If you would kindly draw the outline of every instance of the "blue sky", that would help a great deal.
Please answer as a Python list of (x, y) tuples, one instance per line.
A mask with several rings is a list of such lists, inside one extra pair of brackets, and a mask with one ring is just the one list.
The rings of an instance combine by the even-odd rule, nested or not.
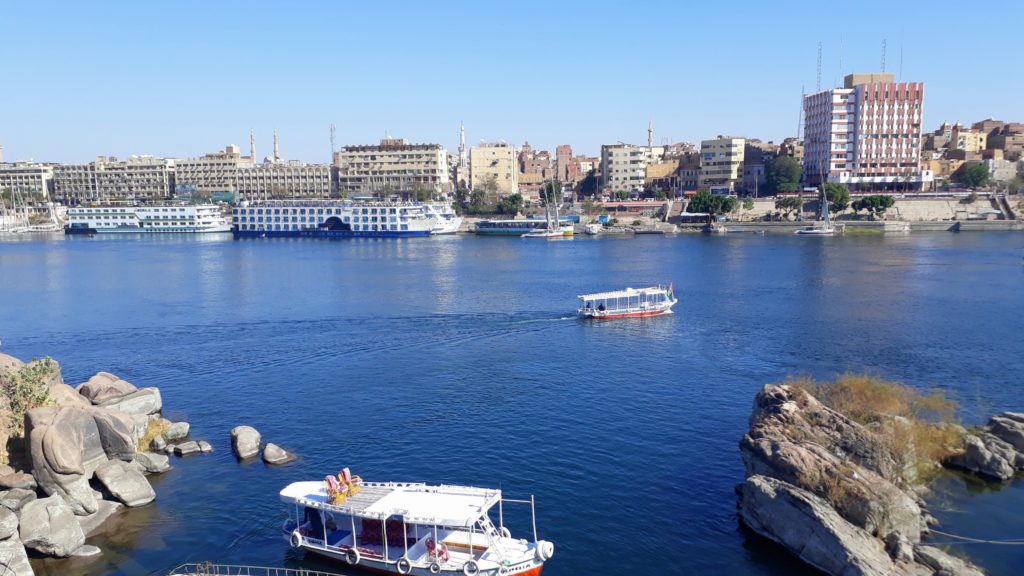
[(644, 2), (394, 2), (8, 2), (0, 8), (0, 140), (7, 159), (84, 163), (97, 155), (151, 154), (176, 157), (197, 156), (235, 142), (247, 152), (249, 128), (255, 129), (259, 157), (269, 153), (273, 128), (280, 132), (282, 157), (321, 162), (329, 161), (329, 123), (336, 123), (338, 145), (373, 143), (385, 135), (457, 148), (459, 121), (466, 123), (467, 143), (503, 140), (548, 149), (569, 142), (577, 153), (597, 154), (601, 143), (645, 142), (647, 121), (654, 120), (655, 141), (695, 141), (725, 133), (777, 141), (796, 132), (801, 86), (814, 90), (817, 42), (823, 42), (822, 85), (839, 84), (844, 73), (879, 70), (883, 39), (887, 39), (887, 70), (900, 73), (902, 48), (902, 80), (926, 82), (925, 129), (931, 129), (944, 120), (969, 122), (989, 117), (1024, 121), (1024, 78), (1017, 63), (1011, 22), (1024, 22), (1024, 2), (963, 4), (950, 2)]

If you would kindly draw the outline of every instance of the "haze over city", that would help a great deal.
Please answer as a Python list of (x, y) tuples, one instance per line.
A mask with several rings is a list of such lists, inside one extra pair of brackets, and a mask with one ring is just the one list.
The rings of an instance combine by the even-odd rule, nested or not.
[[(923, 2), (897, 3), (867, 2), (845, 11), (818, 3), (714, 5), (659, 3), (570, 2), (544, 6), (453, 2), (441, 4), (229, 3), (188, 2), (171, 4), (12, 3), (0, 21), (0, 45), (6, 57), (0, 109), (0, 141), (8, 161), (86, 162), (101, 154), (195, 157), (232, 143), (246, 146), (250, 128), (255, 130), (259, 155), (269, 153), (272, 130), (280, 131), (282, 157), (329, 162), (328, 124), (337, 124), (338, 145), (374, 143), (386, 135), (457, 148), (460, 121), (466, 124), (467, 142), (504, 141), (550, 149), (563, 142), (593, 155), (603, 143), (646, 141), (647, 121), (654, 121), (655, 142), (698, 141), (725, 133), (778, 141), (797, 132), (800, 90), (815, 91), (817, 44), (822, 43), (821, 88), (841, 85), (843, 73), (880, 71), (886, 42), (885, 67), (900, 80), (926, 83), (925, 130), (946, 122), (1019, 117), (1019, 97), (1024, 81), (1000, 55), (1000, 23), (1024, 21), (1024, 4), (1010, 2), (988, 5), (976, 15)], [(960, 15), (992, 29), (991, 35), (972, 23), (965, 38)]]

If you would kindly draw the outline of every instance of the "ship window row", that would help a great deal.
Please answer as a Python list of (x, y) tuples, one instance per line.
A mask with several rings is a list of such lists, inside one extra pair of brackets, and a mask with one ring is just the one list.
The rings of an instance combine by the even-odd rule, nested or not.
[[(288, 222), (291, 217), (291, 222), (312, 223), (317, 223), (321, 220), (315, 217), (297, 216), (239, 216), (235, 220), (239, 222)], [(358, 222), (378, 222), (378, 217), (374, 216), (351, 217), (346, 216), (342, 218), (343, 223)], [(380, 223), (389, 222), (393, 223), (409, 221), (407, 217), (400, 217), (392, 216), (388, 217), (382, 216), (379, 219)]]
[[(303, 230), (312, 229), (311, 227), (297, 224), (240, 224), (238, 229), (245, 230), (269, 230), (276, 231)], [(409, 229), (408, 224), (400, 224), (380, 225), (376, 224), (364, 225), (357, 224), (352, 226), (354, 231), (369, 232), (408, 231)]]

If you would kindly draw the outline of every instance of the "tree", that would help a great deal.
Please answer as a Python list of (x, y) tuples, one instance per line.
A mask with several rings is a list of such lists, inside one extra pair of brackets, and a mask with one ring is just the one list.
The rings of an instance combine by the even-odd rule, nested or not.
[(592, 196), (597, 193), (598, 183), (595, 170), (591, 169), (583, 179), (579, 182), (579, 191), (585, 196)]
[(952, 174), (952, 178), (956, 181), (972, 189), (982, 187), (989, 183), (990, 176), (988, 168), (984, 163), (974, 163), (963, 165)]
[(846, 185), (829, 182), (824, 184), (822, 194), (829, 200), (829, 208), (832, 212), (837, 213), (846, 209), (850, 204), (850, 195)]
[(691, 199), (686, 208), (686, 212), (691, 213), (708, 213), (710, 217), (720, 214), (725, 214), (734, 211), (737, 207), (739, 203), (737, 197), (729, 196), (714, 195), (706, 191), (700, 191)]
[(619, 200), (624, 200), (628, 199), (629, 195), (629, 193), (625, 191), (616, 191), (614, 194), (615, 198)]
[(752, 199), (748, 198), (743, 201), (742, 206), (744, 210), (749, 211), (753, 210), (754, 206), (754, 203)]
[(784, 210), (787, 219), (793, 211), (802, 209), (803, 205), (803, 200), (798, 196), (789, 196), (785, 197), (776, 198), (775, 205), (776, 209)]
[(517, 193), (503, 198), (498, 204), (497, 209), (498, 213), (514, 216), (518, 214), (522, 208), (523, 204), (523, 198), (521, 194)]
[(852, 206), (855, 211), (859, 212), (863, 210), (868, 210), (873, 217), (877, 215), (884, 215), (885, 211), (893, 206), (895, 202), (894, 198), (889, 195), (870, 195), (853, 202)]
[(1021, 176), (1017, 175), (1010, 180), (1007, 185), (1007, 190), (1008, 194), (1015, 194), (1019, 193), (1024, 186), (1024, 179), (1021, 178)]
[(780, 156), (769, 163), (766, 168), (766, 185), (770, 193), (791, 192), (795, 192), (799, 190), (799, 185), (802, 169), (800, 163), (794, 158), (787, 156)]

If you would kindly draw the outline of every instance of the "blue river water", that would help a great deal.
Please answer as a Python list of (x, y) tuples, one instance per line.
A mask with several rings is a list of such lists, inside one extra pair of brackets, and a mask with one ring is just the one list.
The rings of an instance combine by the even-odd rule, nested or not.
[[(210, 440), (216, 452), (172, 461), (174, 470), (154, 480), (157, 503), (119, 515), (114, 527), (92, 541), (105, 550), (102, 558), (85, 561), (36, 561), (37, 574), (157, 574), (189, 561), (298, 566), (346, 572), (346, 567), (316, 562), (290, 550), (278, 531), (284, 513), (276, 492), (289, 481), (320, 478), (347, 465), (367, 479), (500, 486), (509, 498), (536, 497), (539, 536), (556, 544), (544, 574), (807, 574), (798, 562), (739, 527), (734, 487), (744, 476), (737, 446), (758, 388), (797, 373), (827, 378), (846, 371), (868, 372), (923, 388), (941, 388), (960, 402), (963, 423), (979, 423), (998, 410), (1024, 410), (1024, 235), (1006, 232), (821, 238), (778, 236), (583, 238), (558, 243), (461, 236), (398, 240), (242, 240), (211, 236), (54, 238), (0, 242), (0, 351), (24, 358), (49, 354), (62, 363), (65, 380), (75, 385), (99, 370), (111, 371), (137, 385), (160, 387), (167, 417), (190, 421), (193, 438)], [(995, 487), (950, 474), (937, 483), (934, 510), (947, 531), (982, 538), (1024, 538), (1024, 482)], [(670, 282), (681, 297), (674, 316), (600, 323), (573, 319), (577, 293)], [(236, 461), (230, 450), (229, 429), (247, 423), (300, 457), (281, 468)], [(956, 545), (994, 574), (1010, 574), (1024, 566), (1024, 546)], [(529, 509), (506, 509), (512, 532), (530, 537)]]

